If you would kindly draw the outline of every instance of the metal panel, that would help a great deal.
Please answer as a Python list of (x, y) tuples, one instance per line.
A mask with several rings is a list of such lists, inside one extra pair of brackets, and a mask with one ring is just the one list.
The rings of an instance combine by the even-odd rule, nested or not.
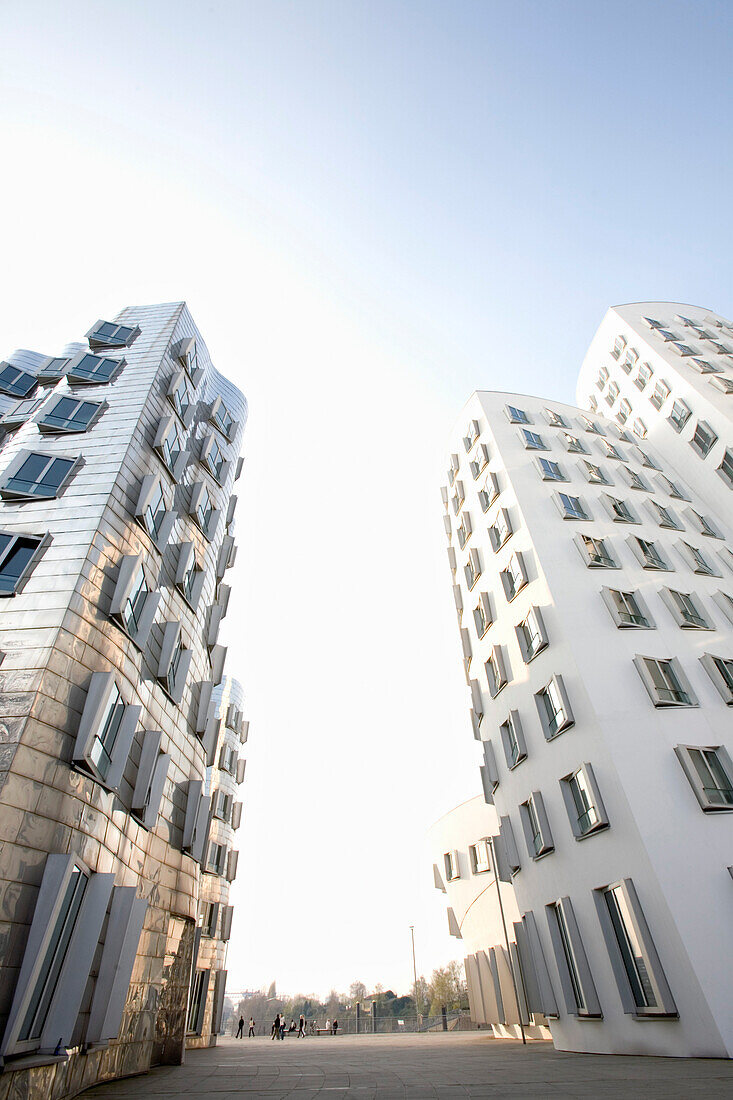
[(115, 887), (113, 894), (104, 946), (94, 991), (86, 1034), (86, 1041), (90, 1043), (107, 1041), (118, 1036), (136, 954), (148, 903), (146, 899), (136, 898), (136, 887)]

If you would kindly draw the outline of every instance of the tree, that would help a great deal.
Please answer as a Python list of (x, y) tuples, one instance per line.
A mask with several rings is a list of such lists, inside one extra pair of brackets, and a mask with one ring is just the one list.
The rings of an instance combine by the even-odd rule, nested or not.
[(359, 981), (353, 981), (349, 988), (350, 995), (353, 1002), (364, 1002), (367, 994), (367, 989), (363, 982)]
[(461, 1008), (466, 998), (466, 987), (461, 963), (454, 961), (444, 967), (434, 970), (428, 988), (428, 994), (431, 1014), (436, 1015), (440, 1013), (442, 1007), (449, 1009), (457, 1010)]

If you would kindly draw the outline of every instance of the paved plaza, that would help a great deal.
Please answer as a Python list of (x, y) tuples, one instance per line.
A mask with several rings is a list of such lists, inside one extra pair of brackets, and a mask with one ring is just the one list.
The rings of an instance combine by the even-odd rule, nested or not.
[(733, 1098), (733, 1062), (709, 1059), (681, 1059), (563, 1054), (555, 1051), (549, 1042), (533, 1042), (524, 1047), (518, 1042), (491, 1039), (484, 1031), (460, 1034), (295, 1038), (276, 1043), (265, 1037), (248, 1040), (221, 1039), (217, 1047), (188, 1053), (184, 1067), (161, 1067), (143, 1076), (98, 1087), (85, 1093), (84, 1100), (169, 1100), (183, 1096), (198, 1100), (254, 1100), (259, 1097), (295, 1100), (333, 1100), (345, 1096), (384, 1100), (474, 1097), (515, 1098), (571, 1097), (664, 1100)]

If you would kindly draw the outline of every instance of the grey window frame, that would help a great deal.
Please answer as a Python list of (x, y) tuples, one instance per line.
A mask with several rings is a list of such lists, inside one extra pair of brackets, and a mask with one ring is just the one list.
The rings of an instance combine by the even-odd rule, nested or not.
[(510, 423), (524, 425), (533, 424), (532, 420), (524, 410), (511, 405), (505, 405), (505, 412)]
[(36, 547), (31, 554), (22, 570), (14, 580), (12, 588), (7, 590), (0, 583), (0, 599), (15, 597), (22, 592), (32, 573), (39, 563), (52, 541), (51, 535), (47, 532), (42, 535), (20, 531), (12, 531), (0, 528), (0, 537), (8, 536), (10, 540), (5, 548), (0, 551), (0, 580), (3, 575), (3, 567), (16, 549), (19, 542), (24, 541), (37, 543)]
[[(679, 1015), (633, 882), (629, 877), (594, 890), (594, 899), (601, 927), (624, 1011), (638, 1019), (675, 1019)], [(635, 936), (643, 956), (643, 972), (631, 961), (624, 961), (625, 950), (632, 954), (633, 949), (630, 941), (624, 946), (620, 943), (606, 898), (608, 894), (618, 890), (623, 895), (633, 927), (630, 931)], [(630, 966), (634, 968), (636, 981), (642, 989), (645, 979), (649, 984), (656, 1002), (656, 1006), (640, 1005), (633, 991), (629, 970)], [(627, 936), (629, 931), (621, 914), (619, 920)]]
[[(536, 460), (542, 480), (550, 482), (566, 482), (569, 480), (558, 463), (553, 460), (538, 456)], [(546, 467), (550, 467), (549, 471)]]
[(685, 518), (697, 534), (707, 537), (722, 540), (723, 536), (715, 523), (707, 516), (701, 514), (691, 507), (682, 510)]
[[(532, 606), (527, 613), (522, 621), (516, 625), (515, 631), (524, 662), (528, 664), (550, 645), (541, 610), (538, 606)], [(527, 625), (530, 619), (534, 619), (535, 631), (531, 634)], [(529, 643), (532, 637), (537, 638), (537, 644), (532, 648)]]
[(729, 489), (733, 489), (733, 449), (727, 446), (720, 464), (716, 469), (717, 474)]
[[(649, 539), (643, 539), (638, 536), (632, 535), (627, 537), (626, 541), (632, 553), (643, 569), (648, 571), (661, 572), (674, 571), (673, 567), (659, 549), (655, 540)], [(644, 546), (652, 549), (648, 553), (652, 556), (647, 556)]]
[(14, 405), (9, 408), (0, 418), (0, 427), (7, 432), (13, 431), (29, 420), (44, 403), (47, 398), (43, 395), (39, 397), (23, 398), (16, 400)]
[(508, 716), (499, 728), (507, 766), (510, 771), (516, 768), (521, 762), (527, 758), (527, 747), (520, 716), (518, 710), (510, 710)]
[[(169, 507), (164, 486), (160, 476), (151, 472), (143, 477), (134, 510), (135, 519), (147, 534), (155, 547), (162, 551), (167, 544), (177, 518), (178, 513)], [(165, 506), (157, 529), (151, 529), (147, 521), (147, 513), (150, 505), (156, 494), (156, 487), (160, 487), (160, 495)]]
[[(608, 609), (615, 624), (620, 629), (655, 629), (655, 623), (649, 611), (645, 602), (637, 590), (627, 590), (615, 589), (604, 586), (601, 590), (601, 595), (605, 605)], [(629, 597), (636, 606), (640, 621), (636, 621), (632, 618), (636, 613), (629, 609), (625, 611), (618, 606), (619, 602), (615, 598), (615, 594), (623, 598), (624, 607), (628, 607)]]
[(505, 661), (502, 646), (498, 645), (492, 647), (490, 654), (484, 663), (489, 693), (493, 700), (509, 682), (510, 671)]
[(451, 499), (452, 506), (454, 515), (458, 515), (465, 502), (465, 490), (463, 481), (457, 479), (454, 484), (454, 493)]
[[(512, 602), (516, 597), (529, 583), (529, 578), (522, 551), (515, 551), (511, 556), (504, 570), (500, 571), (500, 576), (505, 595), (507, 602)], [(520, 577), (520, 583), (514, 587), (513, 573), (511, 567), (514, 562), (517, 564)]]
[[(195, 544), (192, 540), (179, 544), (178, 556), (176, 566), (175, 583), (178, 590), (188, 605), (195, 610), (198, 605), (204, 585), (206, 573), (197, 560)], [(193, 582), (189, 589), (187, 583), (188, 579), (192, 572), (194, 576)]]
[(578, 468), (585, 480), (590, 484), (612, 485), (613, 481), (608, 477), (606, 473), (600, 466), (583, 458), (578, 464)]
[(499, 839), (508, 866), (509, 878), (499, 874), (504, 881), (510, 881), (521, 869), (521, 861), (512, 823), (510, 817), (506, 815), (499, 818)]
[[(209, 541), (213, 541), (221, 516), (221, 510), (216, 507), (216, 500), (209, 490), (205, 481), (199, 481), (192, 485), (188, 509), (188, 513), (204, 536)], [(210, 508), (208, 517), (205, 521), (200, 513), (205, 493), (208, 497)]]
[[(547, 741), (552, 740), (574, 726), (575, 720), (564, 683), (563, 677), (555, 673), (540, 690), (534, 693), (534, 697), (544, 736)], [(563, 722), (558, 726), (550, 716), (549, 710), (544, 701), (547, 698), (551, 700), (551, 689), (553, 685), (560, 702), (560, 708), (555, 714), (562, 712), (564, 716)]]
[(675, 545), (677, 551), (688, 566), (696, 575), (720, 577), (720, 573), (701, 550), (684, 540), (679, 540)]
[(700, 662), (727, 706), (733, 706), (733, 667), (730, 671), (731, 682), (728, 681), (728, 676), (719, 669), (717, 661), (733, 664), (733, 657), (723, 657), (709, 653), (705, 653), (699, 658)]
[(544, 450), (546, 451), (550, 449), (545, 443), (541, 435), (527, 428), (520, 428), (520, 437), (525, 448), (529, 450)]
[(469, 469), (474, 480), (478, 478), (490, 462), (490, 453), (486, 444), (480, 444), (473, 458), (469, 464)]
[(564, 897), (545, 907), (546, 916), (554, 955), (568, 1014), (581, 1018), (602, 1019), (601, 1008), (570, 898)]
[(238, 422), (233, 416), (225, 404), (220, 396), (217, 396), (210, 407), (208, 419), (229, 442), (233, 441), (238, 429)]
[[(619, 569), (620, 565), (616, 560), (608, 546), (609, 539), (606, 537), (601, 537), (586, 535), (583, 533), (579, 532), (574, 535), (574, 543), (578, 549), (586, 567), (597, 569), (604, 568)], [(603, 547), (608, 557), (602, 560), (594, 560), (585, 541), (585, 537), (591, 539), (596, 543), (600, 543)]]
[[(99, 671), (91, 674), (72, 754), (73, 764), (89, 773), (101, 785), (110, 790), (116, 791), (121, 783), (142, 710), (141, 705), (127, 704), (116, 682), (114, 671)], [(99, 732), (110, 703), (114, 699), (118, 699), (121, 712), (114, 739), (108, 754), (109, 766), (104, 772), (98, 765), (93, 754), (95, 744), (99, 739)]]
[(578, 521), (588, 521), (593, 518), (586, 504), (582, 498), (568, 493), (558, 492), (554, 492), (552, 495), (556, 506), (563, 520)]
[[(658, 709), (697, 708), (699, 703), (677, 657), (655, 657), (637, 654), (633, 659), (633, 663), (654, 706)], [(671, 672), (672, 681), (676, 681), (676, 685), (660, 687), (656, 684), (654, 677), (648, 666), (648, 662), (653, 662), (656, 666), (663, 665), (668, 676)], [(660, 691), (669, 692), (669, 697), (661, 696)], [(675, 692), (683, 697), (678, 699), (672, 697)]]
[(483, 512), (486, 513), (497, 499), (501, 492), (501, 488), (497, 474), (493, 472), (489, 472), (482, 488), (478, 493), (479, 501)]
[(468, 455), (480, 436), (481, 430), (480, 422), (474, 418), (470, 423), (467, 435), (463, 437), (464, 447)]
[(198, 350), (195, 337), (184, 337), (176, 342), (171, 349), (172, 356), (180, 362), (189, 377), (196, 387), (202, 373), (202, 369), (198, 365)]
[(689, 443), (692, 449), (704, 460), (715, 446), (719, 439), (718, 435), (706, 421), (698, 420), (694, 431)]
[[(700, 806), (705, 813), (728, 813), (733, 811), (733, 762), (725, 746), (719, 745), (706, 746), (688, 745), (677, 745), (674, 750)], [(718, 784), (713, 788), (705, 785), (703, 778), (691, 755), (693, 752), (701, 755), (709, 753), (715, 755), (717, 765), (727, 782), (727, 787), (722, 787)], [(725, 792), (730, 801), (714, 801), (708, 791)], [(709, 764), (706, 763), (707, 770), (712, 775)]]
[[(23, 448), (14, 457), (2, 473), (0, 484), (0, 497), (7, 500), (38, 501), (58, 499), (63, 496), (72, 480), (84, 463), (83, 457), (60, 454), (53, 454), (32, 448)], [(44, 476), (56, 461), (70, 462), (70, 464), (58, 486), (53, 493), (35, 493), (29, 490), (24, 490), (9, 487), (8, 482), (15, 478), (27, 460), (33, 456), (39, 456), (48, 460), (43, 472)], [(39, 481), (33, 484), (40, 485)]]
[(590, 452), (580, 438), (569, 433), (563, 432), (562, 436), (565, 449), (568, 453), (589, 454)]
[[(586, 761), (560, 779), (560, 787), (573, 834), (576, 840), (581, 841), (609, 827), (609, 822), (592, 765)], [(573, 792), (573, 780), (578, 787), (577, 776), (582, 776), (590, 797), (585, 801), (589, 802), (584, 811), (581, 809)], [(592, 810), (596, 818), (584, 825), (582, 818)]]
[[(179, 417), (172, 415), (166, 415), (160, 418), (154, 440), (153, 447), (167, 470), (176, 482), (180, 481), (189, 459), (190, 453), (184, 432), (181, 428)], [(179, 448), (177, 453), (173, 453), (171, 447), (171, 437), (175, 440)]]
[(484, 762), (481, 767), (482, 779), (482, 783), (487, 804), (493, 804), (494, 800), (493, 795), (499, 785), (500, 779), (498, 770), (492, 741), (490, 739), (482, 742)]
[[(226, 450), (221, 446), (217, 433), (211, 432), (201, 440), (200, 461), (205, 468), (219, 485), (223, 485), (227, 480), (231, 466), (231, 461), (226, 458)], [(218, 464), (212, 460), (212, 454), (216, 450), (221, 458)]]
[[(49, 401), (45, 404), (42, 415), (36, 421), (38, 431), (42, 434), (82, 434), (88, 432), (95, 426), (109, 406), (106, 402), (98, 402), (78, 397), (71, 393), (57, 393), (52, 395)], [(46, 422), (47, 417), (54, 414), (54, 410), (64, 399), (76, 402), (78, 406), (91, 406), (94, 410), (87, 424), (83, 427), (52, 425)]]
[[(109, 322), (99, 318), (85, 335), (91, 348), (113, 348), (130, 347), (141, 334), (140, 326), (118, 321)], [(99, 333), (101, 325), (115, 325), (115, 334), (111, 336), (105, 336)], [(123, 338), (119, 335), (121, 329), (130, 330), (129, 334)]]
[(622, 398), (617, 411), (617, 418), (621, 423), (625, 425), (632, 414), (633, 410), (631, 405), (627, 398)]
[(143, 736), (136, 780), (131, 800), (131, 812), (145, 829), (153, 829), (158, 817), (172, 756), (161, 751), (162, 732), (154, 730), (146, 730)]
[(457, 527), (457, 537), (460, 548), (464, 549), (471, 537), (472, 533), (472, 524), (470, 514), (466, 509), (461, 515), (460, 521)]
[(553, 852), (555, 847), (542, 795), (540, 791), (533, 791), (524, 802), (519, 805), (520, 818), (529, 855), (532, 860), (536, 861)]
[[(190, 426), (195, 412), (195, 400), (188, 386), (187, 374), (183, 369), (175, 371), (172, 375), (165, 395), (180, 421), (187, 430)], [(184, 409), (179, 393), (182, 386), (184, 390), (187, 401)]]
[(6, 361), (0, 362), (0, 375), (6, 370), (16, 371), (18, 374), (18, 378), (28, 379), (30, 384), (21, 392), (12, 388), (18, 380), (7, 382), (0, 379), (0, 392), (4, 393), (13, 398), (28, 399), (34, 392), (38, 383), (38, 379), (36, 375), (24, 369)]
[(507, 508), (500, 508), (497, 513), (493, 523), (488, 529), (488, 533), (492, 548), (495, 553), (499, 551), (506, 543), (513, 534), (514, 530), (510, 513)]
[(482, 569), (481, 560), (479, 552), (476, 548), (472, 548), (469, 552), (467, 561), (464, 567), (464, 573), (468, 589), (472, 590), (482, 574)]
[[(600, 493), (600, 499), (611, 520), (616, 523), (633, 524), (639, 524), (640, 520), (635, 510), (623, 499), (614, 497), (606, 493)], [(620, 514), (617, 510), (616, 506), (621, 506), (624, 511), (624, 515)]]
[[(492, 864), (490, 848), (490, 843), (488, 838), (480, 838), (468, 847), (472, 875), (482, 875), (492, 872)], [(479, 866), (478, 854), (480, 845), (485, 856), (486, 866)]]
[(679, 433), (683, 430), (692, 415), (692, 411), (685, 401), (678, 398), (674, 402), (671, 410), (667, 418), (674, 430)]
[(180, 704), (187, 679), (193, 654), (192, 650), (184, 645), (180, 621), (167, 621), (163, 627), (163, 634), (160, 657), (156, 672), (156, 680), (163, 688), (174, 703)]
[(473, 610), (473, 618), (475, 631), (478, 638), (482, 638), (494, 623), (494, 616), (491, 601), (491, 595), (487, 592), (481, 592), (479, 595), (479, 602)]
[(650, 492), (651, 490), (639, 473), (623, 463), (620, 468), (623, 479), (628, 487), (633, 490), (639, 491)]
[(661, 527), (669, 530), (684, 531), (685, 529), (683, 525), (668, 505), (661, 505), (657, 500), (649, 500), (645, 502), (647, 510), (653, 520)]
[(544, 411), (548, 426), (560, 428), (567, 428), (569, 425), (566, 417), (552, 409), (545, 407)]
[[(698, 595), (693, 592), (684, 592), (666, 587), (661, 588), (659, 594), (677, 624), (681, 629), (706, 630), (711, 630), (715, 627), (709, 622), (704, 609), (700, 604)], [(683, 607), (683, 602), (689, 603), (689, 608)]]
[(189, 780), (182, 841), (182, 850), (188, 852), (197, 863), (201, 864), (206, 854), (208, 863), (208, 852), (211, 817), (211, 797), (203, 793), (203, 782), (199, 780)]
[[(146, 573), (142, 552), (138, 554), (125, 555), (120, 559), (116, 581), (110, 605), (110, 615), (132, 640), (139, 649), (145, 649), (162, 595), (150, 581)], [(132, 630), (127, 611), (135, 585), (141, 571), (146, 594)]]

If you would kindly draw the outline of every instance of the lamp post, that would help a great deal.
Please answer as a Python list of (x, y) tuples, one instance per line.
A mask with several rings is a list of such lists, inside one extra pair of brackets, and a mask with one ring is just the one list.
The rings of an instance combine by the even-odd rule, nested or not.
[(414, 991), (416, 1011), (416, 1015), (420, 1015), (420, 1004), (418, 998), (418, 991), (416, 967), (415, 950), (414, 925), (410, 925), (412, 944), (413, 970), (414, 976)]

